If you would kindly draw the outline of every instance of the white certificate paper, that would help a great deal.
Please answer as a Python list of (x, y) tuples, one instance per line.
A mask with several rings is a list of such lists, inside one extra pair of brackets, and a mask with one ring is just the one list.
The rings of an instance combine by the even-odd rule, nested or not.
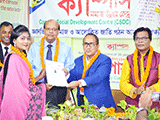
[(56, 86), (60, 86), (63, 87), (68, 85), (65, 75), (64, 71), (61, 70), (64, 68), (64, 64), (59, 62), (49, 61), (51, 60), (46, 60), (46, 73), (48, 85), (49, 84)]

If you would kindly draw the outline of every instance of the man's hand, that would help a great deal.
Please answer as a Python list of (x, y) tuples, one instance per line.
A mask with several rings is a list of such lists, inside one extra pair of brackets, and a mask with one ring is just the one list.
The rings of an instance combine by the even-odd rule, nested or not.
[(144, 86), (145, 82), (143, 82), (143, 83), (140, 87), (135, 90), (135, 94), (140, 95), (144, 90)]
[(46, 69), (42, 69), (39, 75), (40, 79), (44, 78), (46, 75)]
[(73, 88), (73, 89), (79, 86), (79, 81), (73, 81), (69, 83), (67, 87), (68, 88)]
[(46, 89), (49, 91), (53, 86), (54, 85), (46, 84)]
[(152, 104), (151, 100), (152, 96), (152, 90), (151, 90), (148, 88), (147, 87), (145, 93), (143, 93), (139, 99), (139, 107), (143, 107), (147, 109), (147, 110), (150, 109), (150, 108)]
[(69, 73), (68, 70), (65, 68), (63, 68), (62, 71), (64, 71), (66, 77)]

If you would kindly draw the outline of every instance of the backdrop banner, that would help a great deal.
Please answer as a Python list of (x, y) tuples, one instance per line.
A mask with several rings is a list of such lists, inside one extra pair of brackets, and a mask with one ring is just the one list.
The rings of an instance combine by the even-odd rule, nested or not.
[(158, 18), (159, 14), (154, 11), (158, 4), (158, 0), (30, 0), (30, 29), (32, 36), (43, 36), (43, 26), (44, 22), (50, 19), (54, 19), (58, 21), (61, 26), (59, 37), (84, 37), (84, 35), (90, 32), (95, 33), (98, 37), (103, 38), (132, 38), (134, 30), (141, 26), (145, 27), (149, 27), (152, 31), (154, 39), (159, 37), (160, 33), (157, 28), (158, 24)]
[(12, 23), (14, 27), (15, 26), (18, 26), (16, 25), (22, 24), (28, 26), (28, 0), (0, 0), (0, 23), (5, 22), (3, 21), (8, 21)]

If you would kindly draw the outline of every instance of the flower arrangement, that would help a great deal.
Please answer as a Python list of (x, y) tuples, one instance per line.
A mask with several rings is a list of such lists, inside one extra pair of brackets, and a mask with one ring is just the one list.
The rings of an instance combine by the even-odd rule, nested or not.
[[(86, 101), (85, 105), (81, 105), (81, 107), (77, 106), (75, 106), (72, 102), (68, 101), (67, 100), (64, 104), (60, 104), (60, 110), (59, 108), (56, 112), (48, 111), (47, 111), (49, 116), (53, 116), (51, 117), (55, 119), (53, 120), (71, 120), (69, 119), (78, 120), (85, 120), (89, 119), (94, 120), (136, 120), (136, 111), (138, 108), (133, 105), (127, 105), (127, 103), (123, 100), (119, 102), (121, 103), (116, 104), (119, 106), (125, 111), (121, 113), (116, 113), (114, 107), (106, 108), (102, 106), (99, 110), (98, 107), (95, 105), (89, 105), (88, 101), (87, 103)], [(160, 113), (154, 109), (148, 111), (148, 119), (151, 120), (156, 120), (160, 119)]]
[[(40, 47), (40, 56), (42, 68), (43, 70), (45, 68), (44, 59), (44, 52), (43, 54), (44, 50), (44, 45), (45, 37), (46, 36), (42, 37)], [(55, 39), (57, 39), (56, 46), (56, 48), (54, 57), (54, 61), (57, 62), (59, 53), (59, 47), (60, 41), (58, 37)]]
[[(48, 115), (52, 116), (54, 119), (55, 120), (71, 120), (69, 119), (76, 120), (92, 119), (96, 120), (101, 119), (106, 119), (113, 118), (113, 120), (114, 120), (113, 116), (107, 115), (106, 112), (101, 112), (97, 111), (99, 110), (96, 105), (89, 105), (89, 103), (86, 104), (81, 106), (82, 107), (76, 106), (72, 103), (73, 102), (67, 101), (63, 104), (58, 105), (60, 106), (60, 109), (56, 112), (52, 112), (50, 111)], [(105, 109), (106, 111), (106, 108)]]
[(0, 60), (0, 67), (3, 67), (3, 65)]
[(160, 13), (160, 4), (159, 6), (158, 4), (159, 8), (155, 8), (155, 12)]
[(137, 63), (138, 55), (138, 51), (137, 47), (136, 50), (135, 50), (133, 58), (134, 70), (135, 81), (137, 85), (141, 86), (143, 83), (144, 81), (146, 84), (147, 79), (149, 75), (151, 65), (152, 61), (153, 47), (151, 46), (149, 46), (150, 49), (148, 58), (147, 63), (146, 70), (145, 71), (143, 80), (140, 81), (139, 79), (138, 72), (138, 61)]
[[(126, 100), (121, 100), (120, 103), (116, 104), (119, 106), (123, 109), (126, 114), (126, 117), (132, 120), (136, 120), (136, 112), (138, 108), (136, 107), (134, 106), (136, 105), (126, 105), (128, 104), (124, 101)], [(160, 114), (158, 110), (157, 112), (155, 108), (154, 108), (150, 110), (148, 110), (148, 120), (159, 120), (160, 118)]]

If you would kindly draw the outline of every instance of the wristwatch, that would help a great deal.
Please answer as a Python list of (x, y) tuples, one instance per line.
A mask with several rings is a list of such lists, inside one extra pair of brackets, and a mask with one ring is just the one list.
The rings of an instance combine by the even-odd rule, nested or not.
[(137, 114), (141, 111), (145, 110), (147, 113), (148, 116), (148, 110), (146, 108), (142, 107), (141, 107), (136, 111), (137, 113)]

